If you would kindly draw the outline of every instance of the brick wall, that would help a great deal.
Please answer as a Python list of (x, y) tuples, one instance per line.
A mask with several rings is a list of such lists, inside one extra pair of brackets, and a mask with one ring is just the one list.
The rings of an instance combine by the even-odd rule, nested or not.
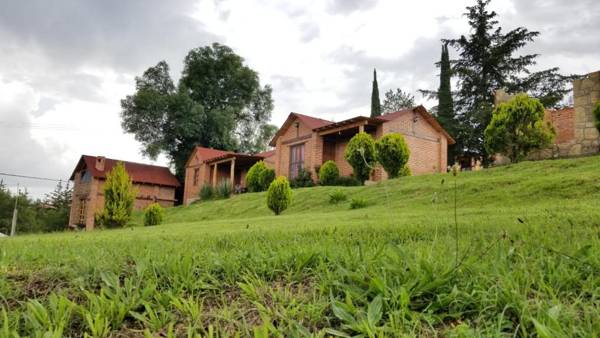
[[(312, 130), (302, 123), (299, 119), (295, 119), (290, 126), (277, 140), (276, 145), (275, 166), (276, 176), (280, 175), (288, 177), (290, 168), (290, 147), (295, 145), (304, 144), (304, 168), (312, 174), (314, 180), (318, 176), (315, 172), (314, 165), (322, 165), (322, 141), (321, 137), (312, 132)], [(318, 150), (318, 144), (321, 144), (321, 150)], [(295, 126), (297, 122), (298, 127)]]

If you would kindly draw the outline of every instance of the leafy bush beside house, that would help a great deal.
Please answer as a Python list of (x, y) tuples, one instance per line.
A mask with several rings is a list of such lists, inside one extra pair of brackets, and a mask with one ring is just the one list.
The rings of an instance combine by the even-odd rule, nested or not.
[(331, 160), (328, 160), (320, 167), (319, 172), (319, 183), (322, 185), (334, 185), (339, 177), (339, 170), (335, 162)]
[(164, 209), (157, 203), (152, 203), (145, 209), (144, 214), (144, 226), (150, 226), (159, 225), (162, 223), (164, 216)]
[(266, 191), (270, 185), (273, 180), (275, 179), (276, 175), (275, 170), (270, 168), (265, 168), (267, 169), (263, 170), (260, 176), (260, 180), (262, 191)]
[(249, 192), (258, 192), (263, 191), (263, 187), (262, 183), (263, 173), (267, 168), (264, 161), (258, 161), (249, 169), (245, 179), (246, 179), (246, 186)]
[(362, 183), (368, 179), (376, 160), (375, 142), (372, 137), (372, 136), (364, 132), (360, 132), (353, 136), (346, 147), (344, 157), (353, 168), (353, 176)]
[(222, 180), (216, 188), (215, 193), (215, 197), (222, 199), (226, 199), (230, 197), (233, 191), (232, 188), (231, 182), (228, 180)]
[(122, 227), (130, 221), (133, 209), (134, 202), (137, 192), (134, 188), (131, 180), (122, 162), (119, 162), (106, 176), (106, 181), (104, 185), (104, 209), (97, 215), (96, 219), (100, 225), (111, 227)]
[(291, 201), (291, 188), (287, 178), (283, 176), (278, 176), (270, 185), (267, 194), (267, 206), (277, 215), (286, 210), (289, 205)]
[(294, 178), (290, 180), (290, 186), (293, 188), (310, 187), (314, 186), (314, 182), (313, 180), (310, 172), (302, 168), (298, 170), (298, 174)]
[(593, 110), (593, 114), (595, 118), (595, 125), (599, 132), (600, 132), (600, 101), (598, 101), (595, 106)]
[(550, 145), (554, 138), (555, 132), (550, 123), (544, 121), (544, 107), (538, 99), (532, 98), (525, 94), (518, 94), (514, 98), (507, 102), (499, 105), (494, 109), (491, 121), (485, 130), (485, 136), (484, 140), (486, 149), (490, 154), (499, 153), (508, 157), (512, 163), (517, 162), (523, 159), (532, 151), (542, 149)]
[(206, 184), (202, 186), (202, 187), (199, 194), (200, 200), (204, 201), (213, 199), (215, 194), (214, 189), (211, 185), (207, 184)]
[(391, 133), (385, 135), (375, 142), (375, 149), (378, 162), (381, 164), (390, 178), (395, 178), (400, 176), (400, 172), (406, 165), (410, 155), (410, 151), (402, 135), (398, 133)]

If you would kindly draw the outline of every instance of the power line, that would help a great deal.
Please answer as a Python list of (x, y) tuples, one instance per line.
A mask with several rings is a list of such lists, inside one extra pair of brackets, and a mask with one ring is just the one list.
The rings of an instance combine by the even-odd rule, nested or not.
[(13, 174), (0, 172), (0, 176), (4, 176), (13, 177), (23, 178), (30, 179), (47, 181), (58, 182), (65, 182), (69, 180), (61, 179), (57, 179), (41, 177), (24, 175)]

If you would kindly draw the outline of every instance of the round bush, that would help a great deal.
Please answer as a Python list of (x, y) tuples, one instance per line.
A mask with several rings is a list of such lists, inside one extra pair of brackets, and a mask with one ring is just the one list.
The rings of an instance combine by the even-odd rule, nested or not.
[(144, 214), (144, 225), (147, 226), (152, 226), (161, 224), (163, 220), (164, 214), (164, 209), (157, 203), (152, 203), (145, 209)]
[(383, 136), (375, 143), (375, 147), (378, 161), (384, 168), (390, 178), (395, 178), (399, 176), (402, 168), (404, 168), (409, 159), (410, 151), (402, 135), (398, 133), (391, 133)]
[(406, 165), (400, 169), (399, 174), (398, 176), (400, 177), (411, 176), (412, 174), (410, 169), (408, 165)]
[(267, 196), (267, 206), (277, 215), (284, 211), (289, 205), (291, 201), (291, 188), (287, 178), (283, 176), (279, 176), (271, 183), (268, 189)]
[(352, 138), (348, 144), (345, 151), (344, 157), (348, 163), (353, 167), (353, 176), (361, 182), (361, 184), (368, 179), (376, 160), (375, 142), (371, 136), (365, 132), (361, 132), (352, 137)]
[(266, 168), (262, 171), (260, 178), (261, 187), (261, 191), (266, 191), (276, 176), (275, 171), (274, 169)]
[(320, 167), (319, 172), (319, 180), (321, 185), (334, 185), (339, 177), (339, 170), (337, 166), (334, 161), (328, 160)]
[(246, 186), (249, 192), (258, 192), (262, 191), (267, 188), (263, 186), (263, 172), (268, 169), (263, 161), (259, 161), (254, 164), (249, 170), (246, 176)]

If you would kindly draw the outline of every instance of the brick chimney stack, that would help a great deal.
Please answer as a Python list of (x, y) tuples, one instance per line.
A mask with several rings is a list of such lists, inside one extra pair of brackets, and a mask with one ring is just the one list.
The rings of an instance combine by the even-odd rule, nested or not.
[(105, 157), (103, 156), (97, 156), (96, 159), (95, 168), (99, 171), (104, 171), (105, 167)]

